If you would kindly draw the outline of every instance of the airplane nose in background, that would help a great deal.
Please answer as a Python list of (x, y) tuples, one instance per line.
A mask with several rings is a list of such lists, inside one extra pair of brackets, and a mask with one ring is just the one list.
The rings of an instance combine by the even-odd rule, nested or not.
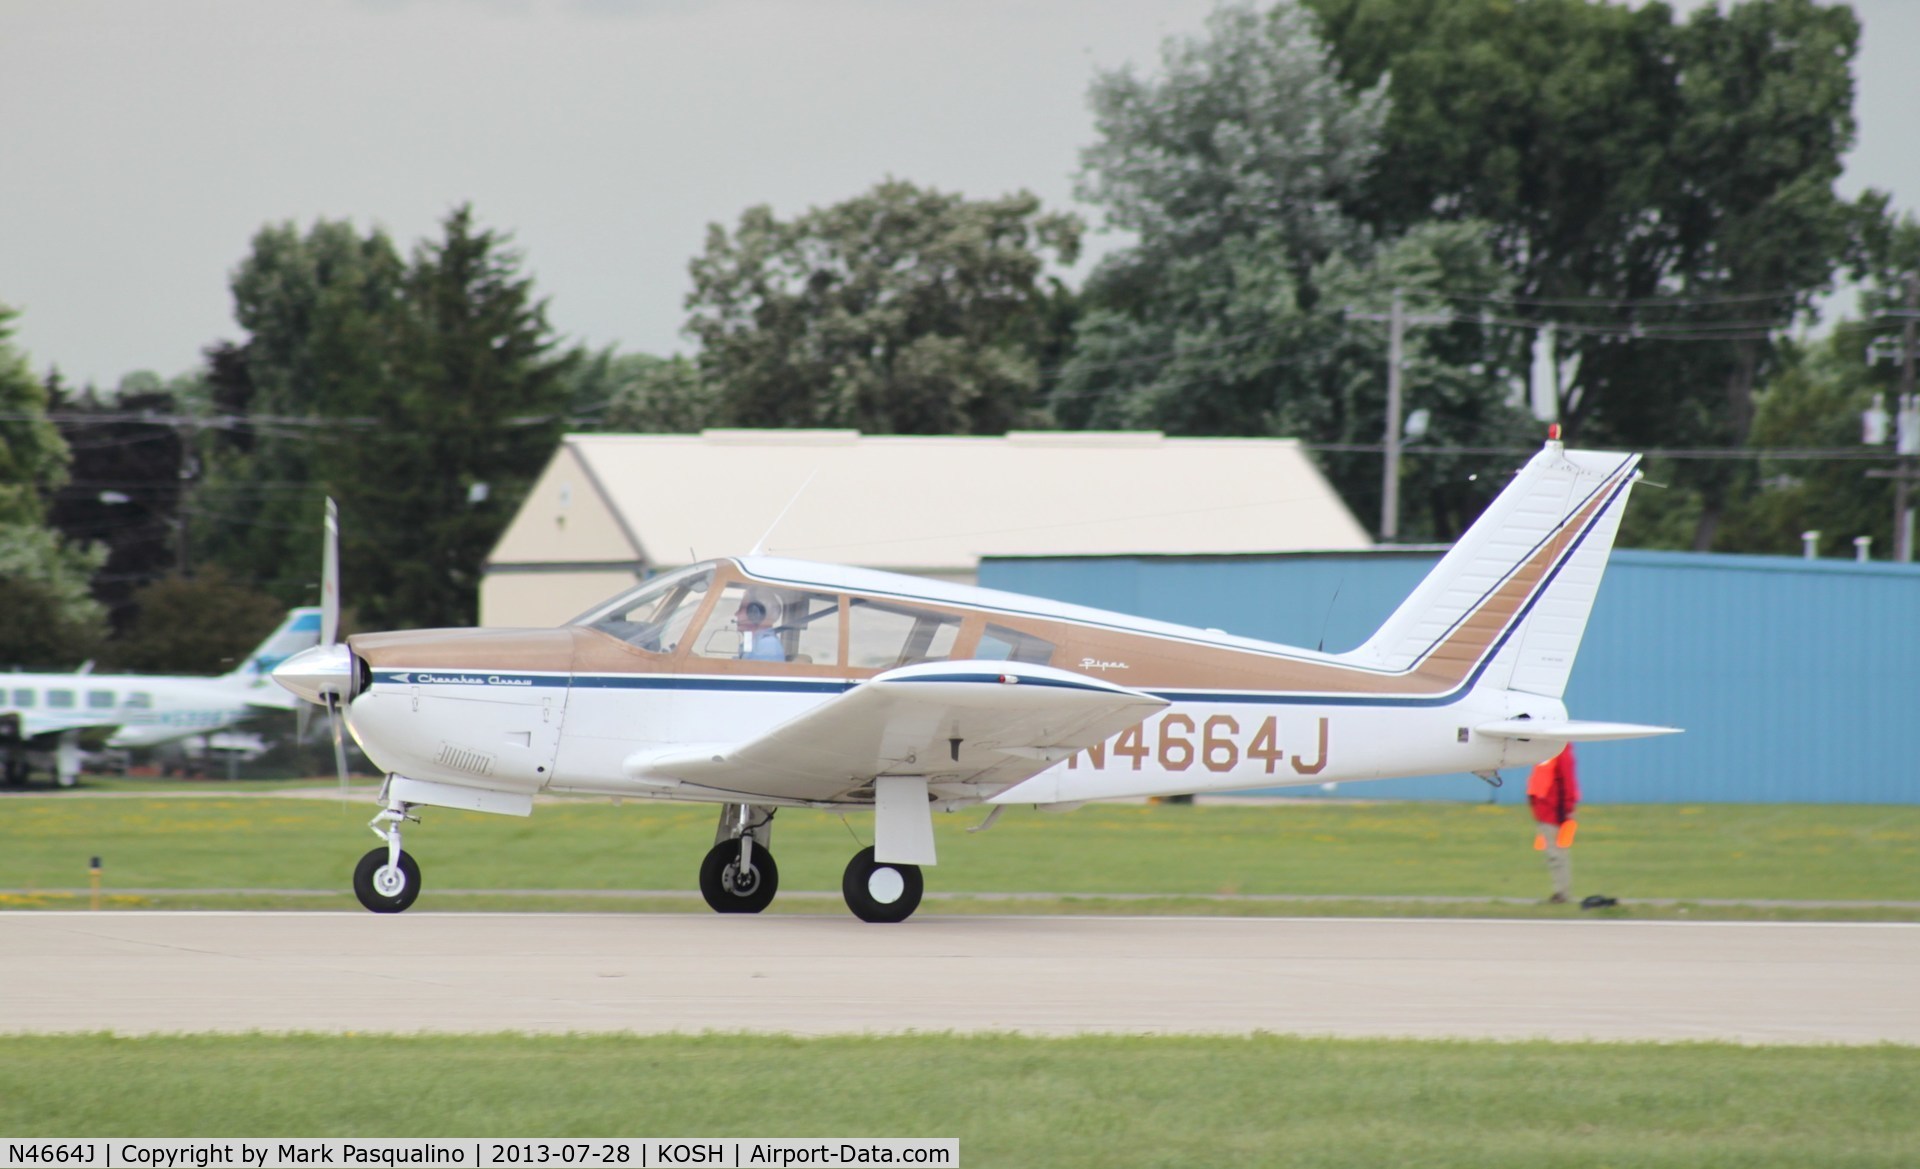
[(271, 675), (277, 684), (309, 702), (325, 705), (329, 696), (345, 700), (350, 699), (354, 666), (351, 652), (345, 644), (337, 643), (309, 648), (289, 658), (273, 669)]

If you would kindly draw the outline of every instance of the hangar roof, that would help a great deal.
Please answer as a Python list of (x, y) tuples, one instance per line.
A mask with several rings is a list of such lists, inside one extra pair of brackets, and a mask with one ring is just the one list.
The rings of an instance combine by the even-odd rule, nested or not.
[(568, 434), (496, 546), (487, 568), (636, 565), (658, 569), (756, 549), (769, 554), (922, 573), (972, 575), (982, 555), (1199, 554), (1368, 548), (1371, 539), (1294, 439), (1171, 438), (1157, 432), (1014, 432), (1003, 437), (871, 436), (848, 430), (709, 430), (696, 435)]

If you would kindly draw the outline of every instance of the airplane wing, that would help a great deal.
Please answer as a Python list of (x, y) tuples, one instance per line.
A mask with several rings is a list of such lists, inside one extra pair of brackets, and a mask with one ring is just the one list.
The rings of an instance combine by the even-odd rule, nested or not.
[(931, 784), (954, 783), (981, 786), (985, 795), (1019, 782), (1132, 725), (1168, 703), (1156, 696), (1065, 670), (1005, 661), (926, 662), (885, 672), (750, 741), (643, 752), (625, 761), (632, 778), (683, 782), (744, 795), (805, 800), (839, 799), (883, 776), (923, 776)]
[(9, 710), (2, 713), (18, 713), (20, 737), (24, 740), (31, 740), (48, 735), (54, 735), (64, 732), (115, 728), (122, 724), (118, 718), (97, 719), (77, 714), (71, 717), (51, 716), (38, 712)]

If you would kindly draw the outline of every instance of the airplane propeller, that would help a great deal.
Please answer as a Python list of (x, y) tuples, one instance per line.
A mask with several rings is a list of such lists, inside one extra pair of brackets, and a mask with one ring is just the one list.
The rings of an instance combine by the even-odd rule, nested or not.
[(326, 502), (321, 591), (321, 619), (320, 644), (290, 658), (272, 671), (275, 680), (311, 703), (325, 707), (331, 726), (337, 776), (343, 798), (348, 790), (348, 774), (345, 745), (344, 704), (352, 699), (356, 664), (351, 651), (339, 641), (340, 610), (338, 556), (338, 508), (330, 497)]
[[(320, 643), (322, 647), (331, 647), (337, 643), (340, 612), (338, 550), (339, 519), (336, 501), (328, 496), (325, 509), (321, 597), (322, 613)], [(332, 731), (336, 770), (341, 798), (345, 800), (348, 790), (348, 774), (343, 735), (343, 723), (339, 693), (328, 689), (326, 704)]]

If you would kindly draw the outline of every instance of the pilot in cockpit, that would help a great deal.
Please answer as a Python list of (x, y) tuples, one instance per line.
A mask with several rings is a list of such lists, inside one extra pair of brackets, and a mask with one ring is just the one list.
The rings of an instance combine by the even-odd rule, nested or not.
[(748, 593), (743, 596), (735, 614), (735, 624), (740, 633), (739, 659), (761, 661), (786, 661), (785, 647), (774, 628), (780, 606), (777, 601), (764, 594)]

